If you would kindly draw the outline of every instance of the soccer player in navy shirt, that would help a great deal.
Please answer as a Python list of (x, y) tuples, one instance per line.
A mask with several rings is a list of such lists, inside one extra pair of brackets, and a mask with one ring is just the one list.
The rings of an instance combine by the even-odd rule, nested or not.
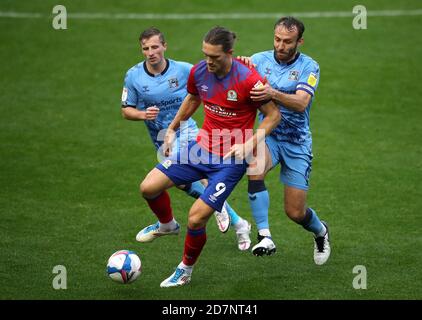
[[(139, 39), (145, 61), (138, 63), (127, 72), (122, 95), (122, 116), (129, 120), (141, 120), (145, 123), (155, 148), (159, 151), (163, 143), (163, 137), (159, 136), (168, 126), (174, 118), (187, 94), (187, 81), (192, 65), (188, 63), (168, 59), (164, 56), (167, 46), (162, 32), (156, 28), (152, 27), (142, 32)], [(220, 213), (216, 211), (215, 215), (220, 231), (226, 232), (230, 224), (235, 228), (238, 241), (238, 249), (247, 251), (251, 242), (249, 237), (250, 229), (250, 223), (238, 216), (226, 201)], [(198, 133), (197, 123), (190, 117), (177, 132), (178, 139), (174, 145), (176, 152), (182, 145), (195, 140)], [(205, 188), (198, 180), (178, 187), (194, 198), (198, 198), (203, 193)], [(142, 242), (142, 234), (138, 234), (137, 240)]]
[[(144, 237), (152, 240), (159, 236), (179, 232), (180, 227), (174, 218), (167, 189), (175, 185), (190, 183), (199, 179), (208, 178), (208, 184), (204, 192), (195, 202), (190, 210), (182, 260), (176, 268), (175, 272), (161, 283), (161, 287), (181, 286), (190, 282), (193, 268), (206, 242), (206, 224), (213, 211), (218, 211), (246, 171), (247, 165), (245, 158), (252, 154), (261, 140), (277, 125), (281, 118), (278, 108), (271, 100), (255, 102), (250, 99), (250, 91), (263, 83), (263, 79), (253, 68), (249, 68), (241, 62), (232, 57), (235, 34), (223, 27), (215, 27), (205, 35), (202, 46), (205, 59), (192, 68), (188, 81), (188, 93), (175, 118), (169, 126), (165, 138), (164, 151), (171, 150), (175, 132), (183, 122), (190, 118), (203, 101), (205, 115), (204, 122), (196, 141), (190, 142), (182, 156), (182, 160), (173, 154), (150, 172), (141, 184), (142, 195), (167, 231), (158, 233), (154, 224), (143, 229)], [(258, 108), (265, 116), (258, 129), (264, 131), (265, 135), (253, 134), (253, 128)]]
[[(324, 264), (330, 256), (330, 243), (328, 227), (326, 223), (320, 220), (315, 210), (307, 206), (306, 202), (313, 155), (312, 150), (312, 138), (309, 124), (310, 120), (310, 111), (314, 95), (318, 85), (320, 74), (319, 66), (317, 62), (297, 49), (304, 41), (302, 36), (305, 28), (302, 22), (292, 17), (283, 17), (276, 22), (274, 29), (274, 49), (252, 55), (251, 60), (261, 75), (267, 79), (267, 83), (261, 88), (254, 88), (251, 92), (251, 100), (256, 101), (264, 101), (271, 99), (279, 106), (283, 119), (277, 127), (266, 139), (267, 162), (266, 167), (267, 172), (279, 164), (281, 165), (280, 180), (284, 185), (284, 206), (287, 217), (314, 234), (314, 262), (318, 265)], [(269, 197), (264, 181), (265, 175), (249, 176), (248, 191), (252, 213), (258, 228), (258, 239), (259, 243), (252, 248), (252, 253), (258, 256), (269, 255), (275, 252), (276, 248), (270, 234), (268, 219)], [(266, 115), (260, 115), (260, 120), (264, 119)]]

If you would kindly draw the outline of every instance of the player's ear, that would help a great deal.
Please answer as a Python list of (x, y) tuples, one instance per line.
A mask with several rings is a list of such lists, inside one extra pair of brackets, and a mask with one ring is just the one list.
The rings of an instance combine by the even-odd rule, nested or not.
[(300, 45), (304, 44), (304, 38), (303, 37), (298, 40), (298, 45)]
[(167, 50), (167, 44), (168, 43), (164, 42), (162, 44), (164, 48), (164, 50)]

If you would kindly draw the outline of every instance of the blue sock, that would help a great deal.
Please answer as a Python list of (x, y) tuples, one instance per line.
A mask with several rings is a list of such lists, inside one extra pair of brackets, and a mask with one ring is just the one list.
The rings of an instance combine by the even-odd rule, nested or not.
[(200, 181), (196, 181), (189, 185), (186, 185), (184, 191), (190, 196), (196, 199), (198, 199), (203, 193), (205, 189), (205, 188)]
[(323, 232), (325, 229), (325, 227), (321, 222), (316, 213), (313, 209), (309, 208), (307, 208), (304, 219), (300, 224), (307, 230), (314, 233), (317, 236), (321, 236)]
[(249, 201), (252, 212), (253, 217), (257, 226), (258, 230), (265, 229), (269, 229), (268, 213), (269, 207), (269, 194), (266, 188), (263, 180), (250, 180), (248, 184), (248, 189)]
[(228, 213), (230, 217), (231, 223), (232, 226), (236, 225), (239, 222), (240, 218), (236, 212), (234, 210), (228, 203), (227, 200), (224, 205), (225, 205)]

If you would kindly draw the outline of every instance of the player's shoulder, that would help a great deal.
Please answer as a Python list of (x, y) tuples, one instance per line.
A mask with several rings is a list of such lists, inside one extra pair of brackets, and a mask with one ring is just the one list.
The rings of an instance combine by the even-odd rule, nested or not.
[(176, 68), (184, 70), (190, 71), (190, 70), (193, 66), (192, 64), (184, 61), (179, 61), (171, 59), (168, 59), (169, 63), (175, 67)]
[(257, 71), (255, 69), (254, 67), (250, 67), (243, 62), (242, 60), (235, 58), (233, 60), (234, 65), (237, 70), (237, 73), (240, 73), (241, 75), (245, 75), (247, 76)]
[(248, 66), (240, 60), (238, 59), (234, 59), (235, 67), (236, 65), (237, 70), (233, 75), (235, 74), (238, 78), (239, 80), (244, 81), (250, 85), (252, 86), (256, 85), (260, 80), (262, 84), (262, 78), (258, 71), (253, 67)]
[(270, 60), (273, 58), (274, 54), (273, 50), (266, 50), (268, 51), (264, 51), (256, 53), (251, 56), (252, 61), (259, 61), (266, 60)]
[(193, 66), (191, 71), (195, 76), (196, 77), (203, 75), (207, 72), (207, 65), (205, 60), (202, 60)]
[(204, 60), (202, 60), (200, 61), (193, 66), (194, 69), (197, 70), (201, 70), (206, 69), (206, 61)]
[(143, 69), (143, 65), (144, 61), (142, 61), (129, 68), (128, 71), (126, 73), (126, 77), (131, 76), (134, 74), (141, 72)]
[(317, 69), (319, 70), (319, 66), (318, 62), (309, 56), (303, 53), (300, 53), (299, 59), (298, 59), (303, 66), (305, 67)]

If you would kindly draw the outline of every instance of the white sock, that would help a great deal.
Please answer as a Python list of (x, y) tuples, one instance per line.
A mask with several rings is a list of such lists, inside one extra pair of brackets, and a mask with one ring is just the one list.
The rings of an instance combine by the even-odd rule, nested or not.
[(160, 226), (159, 228), (160, 230), (165, 232), (166, 231), (170, 231), (176, 229), (177, 225), (177, 223), (175, 219), (173, 218), (170, 222), (166, 223), (161, 223), (160, 221)]
[(180, 264), (179, 262), (178, 268), (180, 268), (186, 270), (186, 272), (191, 273), (193, 268), (193, 266), (188, 266), (183, 263), (183, 260)]
[(269, 229), (261, 229), (258, 231), (259, 235), (266, 237), (271, 237), (271, 234)]

